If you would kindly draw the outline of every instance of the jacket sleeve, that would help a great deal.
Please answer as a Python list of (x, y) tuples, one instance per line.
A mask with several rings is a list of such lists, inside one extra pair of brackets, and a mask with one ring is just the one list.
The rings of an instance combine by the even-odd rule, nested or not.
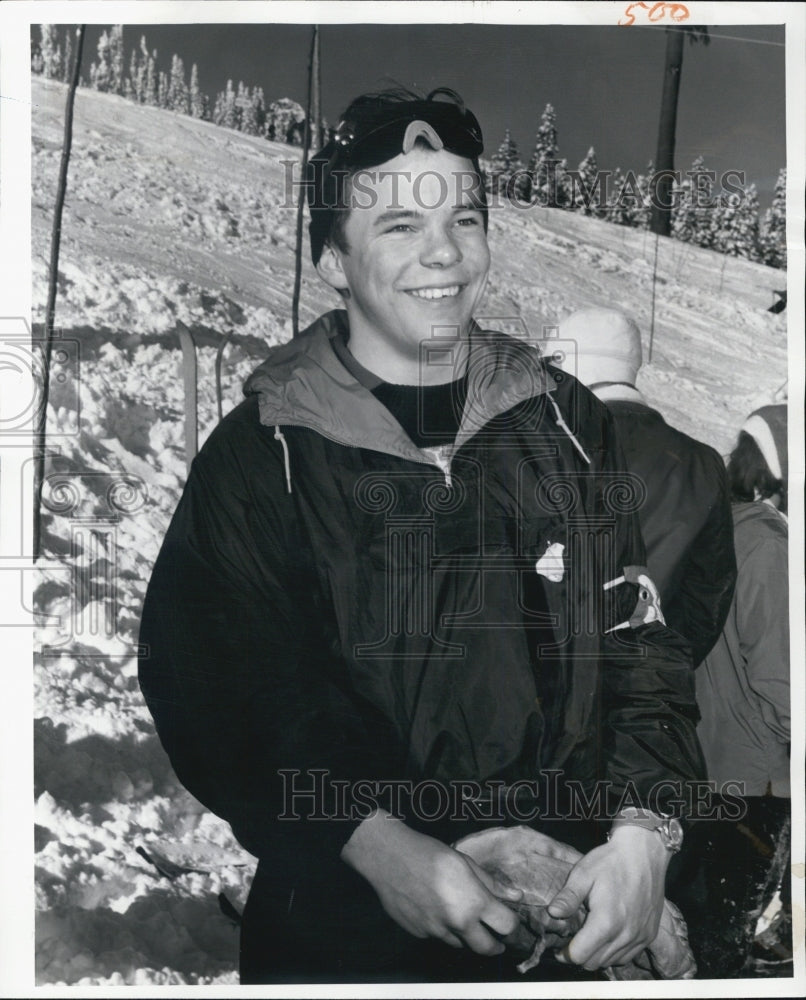
[(237, 838), (253, 855), (283, 857), (283, 864), (308, 869), (319, 859), (334, 860), (360, 820), (326, 821), (336, 810), (329, 780), (316, 797), (290, 793), (310, 791), (321, 778), (311, 772), (329, 771), (329, 778), (358, 778), (360, 762), (371, 759), (371, 740), (346, 697), (341, 696), (319, 629), (308, 627), (317, 614), (313, 595), (303, 590), (295, 565), (300, 561), (292, 498), (286, 494), (281, 451), (272, 434), (255, 421), (224, 420), (197, 457), (154, 568), (144, 606), (141, 625), (140, 683), (160, 737), (181, 782), (207, 807), (230, 822)]
[(683, 611), (686, 621), (684, 632), (692, 641), (692, 656), (694, 667), (698, 666), (715, 644), (724, 626), (730, 607), (736, 580), (736, 564), (729, 487), (725, 468), (720, 456), (709, 449), (705, 474), (708, 481), (715, 484), (714, 499), (705, 523), (690, 547), (678, 587), (677, 604)]
[(790, 742), (791, 726), (788, 597), (788, 558), (786, 538), (781, 534), (769, 534), (755, 544), (743, 560), (736, 596), (737, 629), (746, 666), (748, 683), (759, 699), (759, 709), (768, 728), (781, 743)]
[[(602, 755), (600, 766), (602, 777), (610, 783), (610, 803), (634, 804), (636, 795), (642, 805), (651, 809), (685, 811), (685, 784), (705, 778), (705, 764), (695, 728), (700, 716), (696, 706), (694, 676), (687, 642), (658, 620), (616, 631), (613, 627), (631, 619), (640, 598), (638, 585), (626, 582), (602, 593), (602, 684), (601, 701)], [(601, 439), (593, 454), (599, 476), (598, 502), (600, 513), (613, 521), (613, 556), (605, 561), (617, 577), (629, 566), (646, 566), (645, 551), (636, 513), (621, 509), (612, 485), (623, 479), (626, 468), (611, 415), (597, 402)], [(604, 587), (600, 576), (597, 586)]]

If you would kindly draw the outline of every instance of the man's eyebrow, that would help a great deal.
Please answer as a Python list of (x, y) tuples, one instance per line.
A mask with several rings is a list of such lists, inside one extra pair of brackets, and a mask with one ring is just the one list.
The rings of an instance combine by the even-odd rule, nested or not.
[(472, 211), (483, 211), (483, 204), (479, 201), (469, 200), (456, 204), (453, 208), (453, 212)]
[(373, 226), (379, 226), (391, 221), (395, 221), (407, 219), (416, 219), (421, 217), (421, 213), (413, 210), (388, 210), (377, 217), (374, 221)]

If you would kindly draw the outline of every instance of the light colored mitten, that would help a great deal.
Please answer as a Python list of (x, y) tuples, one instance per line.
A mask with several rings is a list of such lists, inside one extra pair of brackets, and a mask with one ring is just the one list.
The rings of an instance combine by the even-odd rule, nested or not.
[[(537, 965), (546, 948), (560, 949), (580, 930), (588, 913), (584, 907), (571, 917), (559, 920), (550, 916), (546, 908), (565, 883), (570, 872), (582, 855), (572, 847), (524, 826), (488, 829), (464, 838), (453, 845), (455, 849), (467, 855), (499, 881), (520, 888), (524, 895), (518, 903), (507, 902), (522, 918), (521, 926), (505, 942), (518, 953), (527, 956), (517, 967), (522, 974)], [(665, 899), (657, 938), (632, 963), (605, 970), (608, 978), (617, 980), (666, 979), (691, 979), (696, 973), (696, 965), (688, 943), (686, 925), (678, 909)]]

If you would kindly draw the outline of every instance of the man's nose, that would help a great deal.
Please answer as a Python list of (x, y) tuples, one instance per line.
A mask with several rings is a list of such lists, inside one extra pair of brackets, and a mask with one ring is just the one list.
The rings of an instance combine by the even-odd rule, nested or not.
[(460, 262), (463, 258), (459, 245), (448, 230), (442, 227), (438, 227), (428, 234), (427, 239), (420, 258), (422, 265), (429, 267), (445, 267)]

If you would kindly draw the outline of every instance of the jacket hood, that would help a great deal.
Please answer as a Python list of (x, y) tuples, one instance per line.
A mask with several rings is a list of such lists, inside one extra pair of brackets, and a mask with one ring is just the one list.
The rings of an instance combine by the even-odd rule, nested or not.
[[(350, 330), (345, 310), (333, 310), (319, 318), (298, 337), (273, 349), (244, 385), (245, 395), (257, 394), (261, 423), (268, 426), (296, 426), (309, 428), (340, 444), (389, 453), (420, 462), (432, 462), (410, 439), (388, 409), (341, 364), (330, 342), (338, 333)], [(551, 390), (553, 386), (543, 364), (534, 363), (539, 355), (530, 345), (497, 332), (484, 331), (474, 325), (470, 333), (467, 401), (454, 448), (458, 448), (489, 421), (523, 401)]]
[(733, 503), (732, 508), (733, 521), (735, 529), (745, 525), (750, 522), (763, 523), (769, 527), (773, 532), (787, 535), (787, 519), (785, 515), (771, 504), (763, 501), (753, 501), (749, 502)]

